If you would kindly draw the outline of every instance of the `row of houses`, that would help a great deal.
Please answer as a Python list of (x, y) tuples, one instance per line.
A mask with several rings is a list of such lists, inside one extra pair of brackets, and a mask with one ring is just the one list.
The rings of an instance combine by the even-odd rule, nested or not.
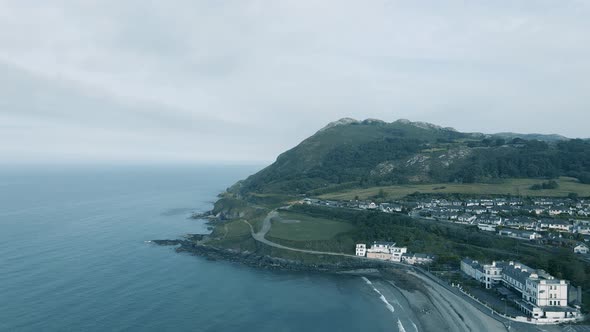
[(415, 253), (407, 253), (407, 247), (399, 247), (393, 242), (388, 242), (376, 241), (367, 249), (367, 245), (362, 243), (356, 244), (356, 256), (364, 257), (386, 261), (399, 262), (414, 265), (419, 265), (428, 264), (433, 262), (434, 256), (425, 254)]
[(569, 299), (569, 290), (570, 284), (567, 280), (555, 278), (542, 270), (536, 270), (518, 262), (493, 262), (488, 264), (479, 262), (465, 257), (461, 262), (461, 269), (465, 274), (481, 283), (488, 289), (501, 286), (511, 290), (516, 295), (512, 300), (527, 316), (535, 318), (547, 318), (552, 320), (569, 319), (580, 317), (581, 289), (577, 288), (577, 294), (575, 298)]
[[(540, 218), (517, 214), (513, 216), (512, 213), (522, 211), (523, 207), (528, 213), (537, 209), (539, 213), (548, 209), (552, 211), (563, 211), (574, 208), (587, 208), (590, 201), (584, 200), (576, 202), (568, 199), (538, 199), (526, 201), (516, 198), (474, 199), (460, 201), (440, 200), (436, 199), (407, 201), (399, 201), (379, 204), (369, 201), (336, 201), (305, 198), (302, 203), (306, 204), (330, 207), (380, 211), (386, 213), (398, 213), (407, 212), (410, 216), (469, 225), (476, 225), (482, 231), (494, 232), (501, 236), (525, 240), (541, 240), (549, 244), (556, 244), (551, 238), (551, 232), (575, 233), (582, 234), (585, 241), (590, 243), (590, 221), (572, 218), (568, 219), (545, 217)], [(533, 209), (524, 204), (534, 204)]]
[(494, 215), (526, 212), (538, 215), (546, 214), (550, 216), (566, 215), (590, 217), (590, 200), (575, 201), (568, 199), (539, 199), (527, 201), (515, 198), (477, 199), (471, 199), (463, 201), (450, 201), (443, 199), (438, 199), (376, 203), (372, 201), (362, 201), (356, 200), (344, 201), (324, 200), (309, 198), (305, 198), (302, 203), (306, 204), (366, 210), (377, 210), (388, 213), (399, 213), (405, 211), (422, 211), (427, 214), (432, 214), (438, 219), (465, 221), (463, 219), (484, 214)]

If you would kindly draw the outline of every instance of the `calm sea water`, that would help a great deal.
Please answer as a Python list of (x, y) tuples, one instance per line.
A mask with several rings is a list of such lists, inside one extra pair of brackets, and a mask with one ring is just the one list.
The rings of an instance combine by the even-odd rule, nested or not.
[(191, 212), (209, 210), (217, 194), (236, 181), (256, 171), (257, 167), (187, 167), (103, 167), (28, 168), (0, 170), (0, 331), (321, 331), (398, 331), (399, 310), (393, 314), (374, 290), (361, 278), (263, 271), (224, 262), (214, 262), (184, 254), (176, 254), (171, 247), (157, 247), (144, 241), (154, 239), (177, 238), (187, 233), (207, 232), (203, 222), (187, 219)]

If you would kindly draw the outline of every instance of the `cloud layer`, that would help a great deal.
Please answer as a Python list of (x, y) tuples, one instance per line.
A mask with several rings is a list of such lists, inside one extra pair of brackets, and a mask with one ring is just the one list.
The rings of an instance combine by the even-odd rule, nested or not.
[(586, 137), (590, 113), (587, 92), (590, 86), (590, 5), (584, 1), (496, 1), (492, 3), (455, 1), (367, 1), (53, 1), (49, 4), (11, 0), (0, 2), (0, 154), (4, 160), (29, 161), (269, 161), (327, 123), (342, 117), (422, 120), (467, 131), (497, 132), (502, 131), (559, 133), (571, 137)]

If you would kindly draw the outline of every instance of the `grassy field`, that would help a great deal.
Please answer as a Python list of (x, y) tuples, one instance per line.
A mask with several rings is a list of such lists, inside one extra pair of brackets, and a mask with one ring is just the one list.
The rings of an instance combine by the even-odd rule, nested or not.
[(546, 181), (539, 179), (507, 179), (497, 183), (480, 183), (460, 184), (450, 183), (411, 185), (405, 185), (363, 188), (340, 191), (321, 195), (320, 198), (326, 199), (343, 200), (349, 200), (353, 199), (357, 196), (361, 199), (368, 199), (378, 194), (382, 190), (386, 193), (387, 197), (397, 199), (416, 192), (425, 193), (449, 193), (481, 195), (507, 195), (505, 194), (528, 196), (563, 197), (571, 193), (575, 193), (582, 197), (590, 196), (590, 185), (580, 183), (572, 178), (562, 177), (556, 180), (559, 184), (559, 188), (551, 190), (530, 190), (530, 186)]
[(333, 238), (337, 235), (352, 230), (353, 226), (349, 223), (342, 221), (312, 217), (302, 214), (282, 211), (280, 214), (280, 219), (273, 219), (271, 229), (268, 235), (273, 238), (295, 241), (309, 241), (328, 240)]

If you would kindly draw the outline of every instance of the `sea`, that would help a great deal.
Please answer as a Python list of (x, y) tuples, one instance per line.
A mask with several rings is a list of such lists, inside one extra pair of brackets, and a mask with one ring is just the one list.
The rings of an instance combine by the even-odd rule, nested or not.
[(296, 273), (262, 270), (222, 261), (210, 261), (200, 257), (176, 253), (173, 247), (161, 247), (148, 242), (154, 239), (177, 239), (188, 233), (209, 233), (206, 222), (189, 218), (192, 213), (210, 210), (218, 194), (237, 181), (259, 170), (260, 166), (194, 165), (139, 165), (51, 166), (0, 166), (0, 331), (322, 331), (413, 331), (417, 329), (395, 296), (378, 289), (376, 280), (354, 276), (338, 276), (315, 273)]

